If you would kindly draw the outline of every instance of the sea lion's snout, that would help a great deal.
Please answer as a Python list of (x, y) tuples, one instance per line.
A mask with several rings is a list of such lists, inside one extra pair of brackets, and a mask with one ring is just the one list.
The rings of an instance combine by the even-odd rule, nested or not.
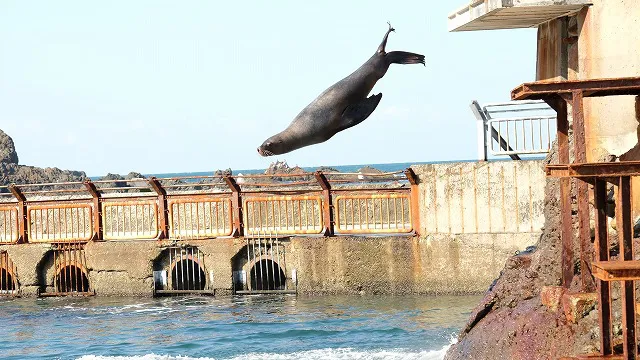
[(271, 154), (266, 151), (261, 148), (263, 147), (259, 147), (258, 146), (257, 151), (261, 156), (266, 157), (271, 155), (273, 154)]
[(256, 149), (261, 156), (266, 157), (281, 154), (283, 153), (282, 148), (283, 142), (279, 139), (275, 139), (272, 137), (263, 142), (263, 144)]

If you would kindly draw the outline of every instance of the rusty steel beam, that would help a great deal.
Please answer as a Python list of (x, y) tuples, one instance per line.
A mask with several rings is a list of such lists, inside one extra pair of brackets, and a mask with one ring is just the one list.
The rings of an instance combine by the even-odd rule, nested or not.
[(102, 216), (101, 201), (101, 195), (98, 191), (94, 183), (89, 180), (84, 181), (84, 185), (87, 190), (91, 195), (93, 199), (93, 207), (94, 209), (93, 214), (92, 225), (94, 234), (93, 235), (92, 240), (102, 240), (103, 238)]
[(323, 200), (322, 205), (323, 211), (324, 233), (325, 236), (333, 236), (335, 233), (334, 228), (334, 224), (333, 207), (331, 193), (331, 186), (325, 175), (320, 171), (316, 171), (314, 175), (317, 181), (321, 187), (323, 192)]
[(621, 162), (595, 163), (556, 164), (546, 166), (546, 172), (548, 177), (569, 178), (571, 177), (576, 178), (606, 178), (626, 176), (640, 176), (640, 161), (623, 161)]
[[(594, 191), (594, 201), (596, 214), (595, 237), (595, 260), (598, 262), (607, 262), (609, 258), (608, 218), (607, 220), (606, 209), (607, 191), (606, 187), (607, 183), (601, 180), (595, 180)], [(609, 282), (597, 280), (599, 308), (599, 321), (601, 333), (601, 344), (600, 346), (602, 355), (613, 355), (612, 338), (611, 288)]]
[[(625, 261), (632, 261), (634, 252), (633, 245), (632, 213), (631, 198), (631, 177), (620, 177), (617, 191), (616, 208), (616, 217), (621, 258)], [(635, 289), (633, 280), (622, 281), (621, 288), (622, 309), (623, 355), (625, 359), (636, 359), (637, 346), (636, 342)]]
[[(562, 284), (565, 288), (569, 287), (573, 278), (573, 239), (572, 216), (571, 191), (571, 180), (563, 177), (560, 181), (561, 228), (562, 250)], [(567, 112), (567, 104), (565, 100), (557, 96), (550, 105), (556, 110), (558, 123), (557, 128), (558, 154), (558, 160), (560, 164), (569, 164), (570, 160), (569, 149), (569, 126)]]
[(408, 180), (410, 184), (411, 189), (410, 200), (411, 218), (413, 230), (417, 236), (420, 232), (420, 222), (419, 199), (419, 195), (418, 178), (412, 168), (407, 168), (404, 173)]
[(243, 235), (242, 212), (242, 206), (241, 189), (234, 178), (230, 176), (225, 176), (224, 179), (226, 183), (232, 192), (233, 224), (234, 229), (231, 236), (237, 237)]
[(166, 191), (161, 185), (159, 180), (155, 177), (151, 177), (146, 180), (157, 194), (158, 200), (158, 228), (159, 232), (158, 237), (160, 239), (167, 239), (169, 236), (168, 208), (167, 201), (167, 196)]
[[(593, 247), (591, 243), (589, 206), (589, 191), (587, 182), (576, 179), (576, 192), (579, 228), (578, 237), (580, 241), (581, 291), (590, 292), (594, 290), (594, 284), (593, 279), (590, 275)], [(583, 107), (583, 93), (580, 89), (571, 93), (570, 101), (572, 105), (574, 153), (574, 162), (582, 163), (586, 162), (586, 148), (585, 127)]]
[(629, 77), (627, 78), (599, 79), (585, 80), (577, 80), (554, 82), (535, 82), (525, 83), (512, 90), (511, 95), (512, 100), (546, 100), (551, 95), (566, 93), (571, 93), (576, 90), (583, 91), (585, 97), (596, 97), (622, 95), (640, 95), (640, 77)]
[(15, 243), (28, 243), (28, 237), (27, 204), (27, 200), (25, 196), (19, 188), (15, 184), (11, 184), (8, 188), (13, 195), (18, 201), (18, 241)]

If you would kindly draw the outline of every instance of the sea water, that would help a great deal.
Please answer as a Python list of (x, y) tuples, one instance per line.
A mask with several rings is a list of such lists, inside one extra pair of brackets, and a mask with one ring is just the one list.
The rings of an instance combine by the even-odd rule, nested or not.
[(442, 297), (420, 296), (332, 296), (258, 295), (218, 298), (206, 297), (138, 298), (61, 298), (0, 300), (0, 357), (7, 359), (157, 360), (184, 359), (441, 359), (458, 332), (468, 319), (470, 311), (479, 300), (479, 296), (452, 296)]

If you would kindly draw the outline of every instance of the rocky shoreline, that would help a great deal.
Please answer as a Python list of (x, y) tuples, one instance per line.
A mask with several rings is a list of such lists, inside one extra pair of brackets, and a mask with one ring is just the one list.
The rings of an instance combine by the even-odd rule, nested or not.
[[(568, 290), (561, 287), (561, 254), (559, 180), (547, 178), (544, 203), (545, 223), (542, 234), (535, 247), (508, 259), (500, 275), (485, 294), (480, 304), (474, 309), (466, 326), (459, 335), (456, 343), (449, 348), (444, 360), (483, 359), (551, 359), (598, 352), (600, 335), (596, 293), (581, 293), (579, 281), (581, 271), (579, 261), (575, 258), (574, 280)], [(546, 163), (557, 163), (555, 148), (546, 159)], [(579, 254), (579, 249), (576, 241), (574, 254)]]

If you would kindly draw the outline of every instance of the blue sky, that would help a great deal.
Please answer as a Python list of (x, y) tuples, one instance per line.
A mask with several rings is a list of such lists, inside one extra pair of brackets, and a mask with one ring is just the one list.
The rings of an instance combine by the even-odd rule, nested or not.
[[(522, 82), (535, 80), (536, 31), (532, 29), (454, 33), (447, 32), (447, 16), (466, 1), (360, 1), (356, 2), (246, 1), (242, 2), (178, 1), (5, 1), (0, 2), (0, 127), (15, 140), (21, 164), (83, 170), (90, 175), (136, 171), (147, 173), (206, 171), (230, 167), (234, 169), (263, 168), (276, 159), (303, 166), (472, 159), (476, 157), (476, 126), (468, 105), (474, 98), (485, 102), (508, 101), (510, 90)], [(360, 125), (340, 133), (327, 142), (273, 158), (260, 158), (255, 149), (268, 137), (284, 129), (304, 106), (330, 85), (352, 72), (373, 54), (387, 29), (387, 20), (398, 30), (390, 35), (387, 51), (402, 50), (425, 54), (427, 65), (393, 65), (372, 91), (383, 93), (383, 99), (373, 115)]]

